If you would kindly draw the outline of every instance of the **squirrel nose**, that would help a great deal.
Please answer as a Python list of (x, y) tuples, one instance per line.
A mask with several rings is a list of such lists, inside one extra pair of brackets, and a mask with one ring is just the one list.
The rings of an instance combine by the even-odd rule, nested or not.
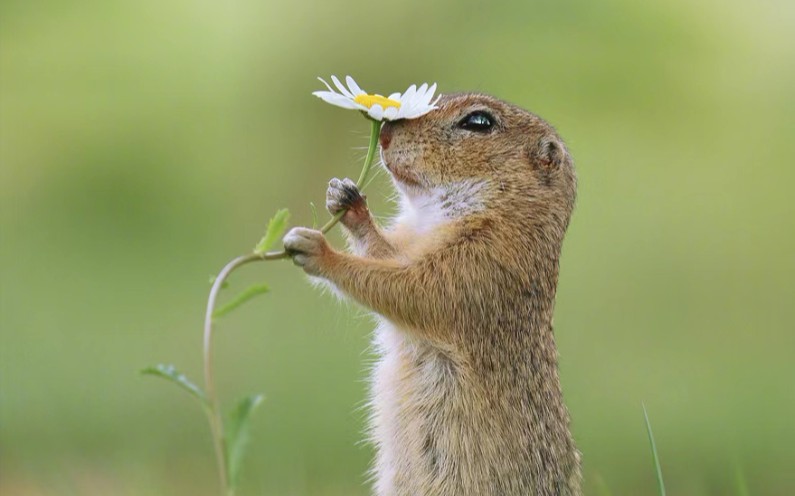
[(379, 140), (382, 150), (386, 150), (391, 143), (394, 126), (390, 121), (386, 121), (381, 125), (380, 136)]

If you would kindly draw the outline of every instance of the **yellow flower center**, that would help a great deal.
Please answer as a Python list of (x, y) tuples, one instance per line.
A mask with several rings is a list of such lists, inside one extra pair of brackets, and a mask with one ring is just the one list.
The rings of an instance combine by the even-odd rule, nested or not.
[(401, 102), (379, 95), (360, 94), (354, 98), (354, 101), (359, 104), (366, 106), (368, 109), (375, 105), (380, 105), (384, 109), (391, 107), (397, 108), (401, 108)]

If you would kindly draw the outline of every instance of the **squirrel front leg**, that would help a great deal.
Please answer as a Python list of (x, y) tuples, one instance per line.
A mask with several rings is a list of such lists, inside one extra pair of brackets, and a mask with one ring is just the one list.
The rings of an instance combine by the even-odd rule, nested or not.
[[(449, 331), (456, 328), (455, 318), (468, 318), (471, 309), (478, 307), (466, 297), (475, 293), (465, 290), (466, 280), (444, 267), (455, 267), (451, 260), (429, 259), (407, 264), (394, 259), (381, 259), (367, 258), (335, 251), (328, 243), (320, 231), (298, 227), (291, 230), (284, 238), (284, 246), (296, 265), (303, 267), (309, 275), (325, 278), (354, 299), (394, 322), (423, 333), (427, 337), (446, 341), (450, 338)], [(456, 253), (449, 253), (448, 257), (455, 257)]]
[(346, 211), (340, 220), (345, 227), (348, 234), (349, 243), (354, 253), (374, 258), (388, 258), (394, 255), (395, 251), (393, 246), (386, 240), (372, 217), (366, 203), (366, 199), (360, 192), (355, 182), (347, 178), (343, 180), (333, 178), (329, 183), (326, 200), (327, 209), (333, 216), (342, 211)]

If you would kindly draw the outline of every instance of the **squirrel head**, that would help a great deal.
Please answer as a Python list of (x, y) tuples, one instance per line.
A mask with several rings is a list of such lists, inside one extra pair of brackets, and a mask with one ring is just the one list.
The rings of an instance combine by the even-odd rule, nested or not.
[(380, 139), (382, 160), (400, 189), (409, 196), (467, 183), (478, 183), (486, 186), (485, 193), (492, 197), (511, 197), (514, 201), (531, 200), (562, 205), (566, 224), (574, 202), (576, 182), (572, 160), (563, 142), (552, 126), (539, 117), (520, 108), (487, 95), (468, 93), (443, 95), (437, 103), (438, 108), (417, 119), (385, 122), (382, 127)]

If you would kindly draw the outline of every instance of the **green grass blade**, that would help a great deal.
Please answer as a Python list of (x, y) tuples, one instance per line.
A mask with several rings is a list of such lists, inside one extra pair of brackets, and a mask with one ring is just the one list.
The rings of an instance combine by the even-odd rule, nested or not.
[(735, 479), (737, 495), (740, 496), (750, 496), (750, 491), (749, 491), (745, 475), (739, 463), (737, 463), (735, 471)]
[(597, 473), (595, 477), (595, 483), (598, 496), (612, 496), (612, 493), (609, 488), (603, 477)]
[(219, 318), (231, 312), (256, 296), (262, 294), (266, 293), (270, 290), (267, 285), (262, 284), (258, 285), (252, 285), (240, 293), (229, 302), (217, 309), (213, 313), (213, 318)]
[(239, 401), (237, 406), (228, 419), (226, 431), (227, 447), (227, 462), (229, 469), (229, 477), (231, 486), (233, 489), (237, 486), (241, 467), (245, 452), (246, 445), (249, 439), (249, 431), (251, 415), (263, 400), (263, 396), (259, 394), (254, 394), (246, 397)]
[(289, 211), (286, 209), (279, 209), (270, 220), (265, 234), (257, 244), (254, 249), (255, 253), (263, 253), (270, 249), (274, 243), (281, 239), (286, 229), (289, 216)]
[(173, 383), (201, 402), (203, 406), (207, 407), (207, 400), (204, 391), (198, 386), (191, 381), (183, 374), (178, 371), (174, 365), (168, 364), (159, 364), (155, 366), (150, 366), (140, 371), (145, 375), (150, 375), (162, 378)]
[(317, 229), (318, 225), (318, 218), (317, 209), (314, 203), (312, 202), (309, 203), (312, 215), (312, 229)]
[(646, 427), (652, 452), (658, 486), (659, 496), (665, 496), (666, 494), (662, 472), (656, 445), (651, 426), (645, 406), (646, 405), (642, 405), (643, 409)]

